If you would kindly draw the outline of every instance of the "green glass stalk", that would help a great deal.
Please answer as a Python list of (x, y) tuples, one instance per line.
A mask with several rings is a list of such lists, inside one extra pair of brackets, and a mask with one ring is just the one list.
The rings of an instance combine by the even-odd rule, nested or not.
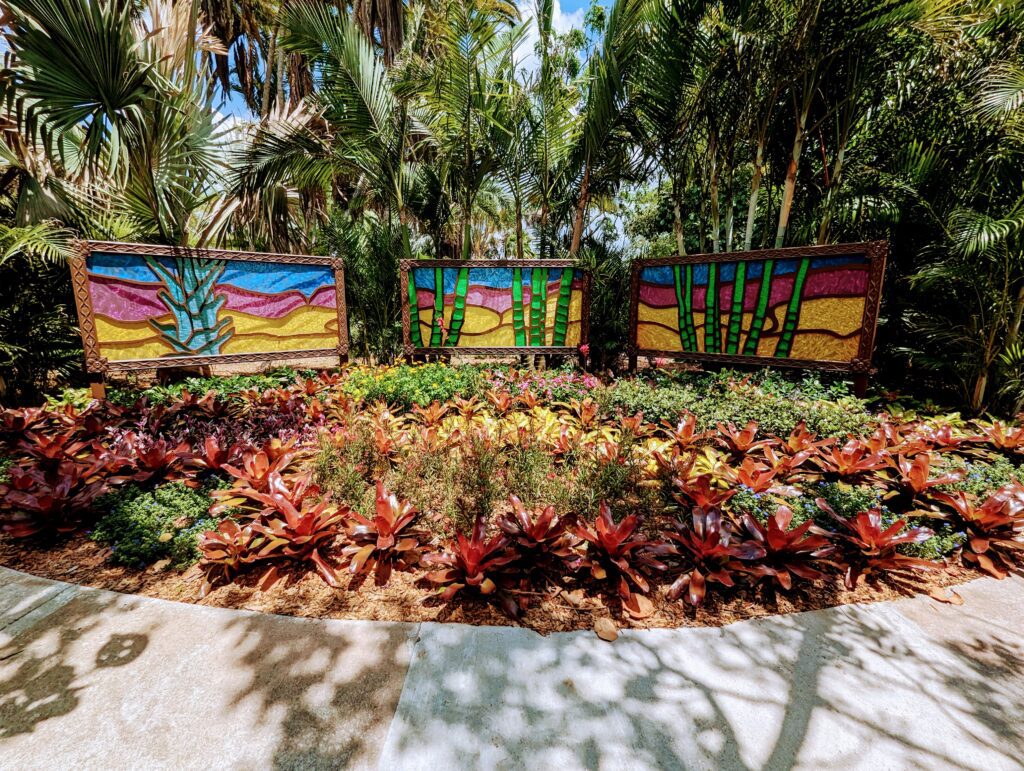
[(705, 302), (705, 315), (704, 348), (707, 353), (720, 353), (719, 305), (718, 274), (718, 263), (709, 263), (708, 268), (708, 281)]
[(736, 266), (730, 310), (726, 343), (726, 353), (733, 354), (738, 352), (740, 334), (742, 326), (742, 320), (745, 291), (745, 282), (746, 262), (738, 262)]
[(556, 346), (564, 346), (567, 335), (572, 284), (575, 269), (566, 267), (562, 270), (555, 316), (555, 324), (552, 344)]
[(513, 326), (516, 346), (526, 346), (526, 334), (523, 301), (522, 276), (522, 269), (516, 266), (513, 270), (512, 278)]
[(542, 346), (544, 341), (543, 334), (544, 321), (543, 323), (542, 289), (546, 272), (539, 268), (531, 268), (531, 275), (530, 331), (530, 346)]
[(434, 268), (434, 305), (430, 343), (430, 347), (440, 347), (442, 344), (442, 333), (444, 302), (444, 272), (442, 268)]
[(769, 259), (764, 262), (757, 301), (749, 332), (742, 353), (751, 356), (756, 355), (761, 334), (763, 330), (766, 314), (771, 292), (772, 274), (774, 266), (774, 260)]
[(810, 265), (810, 258), (805, 257), (800, 260), (794, 282), (793, 292), (790, 298), (779, 339), (774, 353), (775, 357), (785, 358), (789, 356), (799, 317), (802, 300), (802, 295)]
[(418, 302), (415, 281), (415, 270), (410, 270), (408, 274), (408, 283), (407, 287), (410, 315), (410, 335), (412, 344), (416, 347), (422, 347), (423, 343), (422, 338), (422, 333), (420, 327)]
[(469, 278), (469, 267), (463, 267), (458, 270), (456, 282), (452, 316), (451, 315), (448, 337), (446, 345), (451, 346), (457, 346), (464, 321), (465, 315), (466, 300), (468, 292)]

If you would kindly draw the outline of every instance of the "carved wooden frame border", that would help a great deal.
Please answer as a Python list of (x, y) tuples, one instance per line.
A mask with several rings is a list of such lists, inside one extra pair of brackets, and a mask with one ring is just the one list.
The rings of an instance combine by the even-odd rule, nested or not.
[[(888, 250), (888, 241), (880, 240), (868, 242), (694, 255), (682, 257), (654, 258), (634, 260), (631, 267), (628, 352), (632, 363), (638, 355), (725, 364), (748, 364), (809, 369), (865, 375), (871, 372), (871, 365)], [(843, 255), (864, 255), (869, 263), (864, 312), (860, 328), (860, 342), (857, 356), (849, 362), (822, 360), (811, 360), (739, 355), (642, 349), (638, 347), (638, 320), (640, 273), (644, 267), (669, 266), (703, 263), (760, 262), (770, 259), (778, 260), (799, 258)]]
[[(421, 259), (421, 260), (400, 260), (400, 280), (402, 319), (403, 349), (406, 356), (421, 355), (452, 354), (486, 356), (495, 356), (517, 354), (570, 354), (579, 352), (579, 347), (589, 343), (589, 315), (591, 284), (591, 275), (573, 260), (539, 259), (515, 260), (504, 259), (492, 260), (461, 260)], [(411, 317), (409, 301), (409, 272), (416, 268), (459, 268), (464, 267), (476, 269), (497, 268), (572, 268), (582, 275), (581, 317), (580, 342), (575, 346), (525, 346), (489, 347), (431, 346), (415, 347), (411, 341)]]
[[(79, 324), (88, 372), (101, 375), (110, 372), (122, 372), (184, 366), (204, 366), (218, 364), (273, 361), (316, 357), (337, 356), (342, 362), (347, 358), (349, 344), (343, 260), (335, 257), (254, 252), (100, 241), (78, 241), (74, 253), (69, 262)], [(338, 344), (333, 348), (229, 354), (205, 356), (175, 356), (117, 361), (108, 361), (101, 354), (88, 278), (87, 259), (93, 252), (146, 256), (189, 257), (257, 262), (331, 266), (334, 275), (338, 324)]]

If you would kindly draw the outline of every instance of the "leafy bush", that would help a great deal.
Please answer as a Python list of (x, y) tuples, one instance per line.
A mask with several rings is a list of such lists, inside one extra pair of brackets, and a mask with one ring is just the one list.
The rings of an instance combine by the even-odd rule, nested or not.
[(419, 365), (402, 365), (384, 368), (356, 368), (351, 371), (341, 385), (342, 392), (352, 397), (368, 403), (379, 401), (408, 410), (415, 406), (425, 406), (434, 401), (446, 402), (456, 396), (467, 398), (480, 394), (483, 389), (483, 379), (480, 369), (473, 367), (451, 367), (437, 363)]
[(484, 377), (493, 389), (504, 391), (516, 396), (528, 393), (548, 402), (569, 402), (586, 398), (600, 385), (598, 378), (567, 366), (549, 370), (526, 371), (497, 368), (484, 373)]
[(712, 429), (720, 422), (742, 425), (752, 420), (758, 423), (762, 434), (786, 435), (802, 420), (809, 430), (822, 436), (840, 436), (869, 433), (875, 421), (860, 400), (845, 396), (835, 401), (818, 398), (819, 394), (812, 389), (813, 399), (798, 388), (785, 390), (777, 385), (768, 390), (753, 384), (740, 384), (707, 377), (692, 383), (677, 382), (673, 379), (657, 378), (651, 381), (640, 378), (618, 381), (614, 386), (597, 391), (606, 415), (621, 412), (629, 416), (641, 411), (647, 420), (676, 422), (684, 412), (693, 412), (700, 430)]
[[(109, 389), (109, 399), (116, 404), (130, 406), (143, 397), (152, 405), (159, 405), (172, 403), (180, 397), (184, 390), (194, 394), (205, 394), (212, 391), (219, 397), (226, 398), (248, 390), (263, 391), (279, 388), (291, 384), (297, 375), (308, 376), (315, 374), (310, 371), (298, 371), (290, 367), (278, 367), (262, 373), (204, 377), (187, 377), (180, 381), (164, 385), (157, 384), (144, 388), (118, 387)], [(68, 392), (68, 397), (73, 398), (75, 392)]]
[(1004, 456), (994, 455), (984, 460), (970, 460), (948, 453), (941, 456), (945, 468), (965, 471), (964, 477), (961, 481), (942, 486), (938, 489), (951, 492), (963, 492), (980, 497), (1015, 481), (1024, 481), (1024, 473)]
[(767, 524), (769, 518), (774, 516), (780, 503), (784, 503), (792, 512), (792, 524), (795, 528), (810, 520), (827, 529), (835, 529), (835, 522), (816, 505), (814, 498), (820, 496), (840, 517), (849, 518), (864, 510), (879, 506), (884, 490), (869, 486), (854, 486), (840, 482), (817, 482), (806, 491), (793, 498), (783, 498), (765, 493), (755, 493), (741, 487), (729, 501), (729, 507), (738, 514), (749, 514), (762, 524)]
[(6, 404), (21, 403), (38, 403), (43, 392), (58, 384), (81, 379), (81, 342), (77, 329), (74, 302), (69, 272), (62, 260), (43, 260), (36, 257), (20, 254), (9, 259), (0, 260), (0, 401)]
[(91, 535), (92, 539), (111, 548), (110, 560), (114, 563), (131, 567), (141, 567), (167, 557), (177, 566), (189, 565), (198, 559), (197, 540), (201, 531), (216, 527), (218, 520), (209, 516), (208, 511), (211, 502), (207, 489), (193, 490), (180, 483), (163, 484), (148, 492), (135, 485), (130, 485), (104, 497), (101, 503), (110, 509), (98, 522)]

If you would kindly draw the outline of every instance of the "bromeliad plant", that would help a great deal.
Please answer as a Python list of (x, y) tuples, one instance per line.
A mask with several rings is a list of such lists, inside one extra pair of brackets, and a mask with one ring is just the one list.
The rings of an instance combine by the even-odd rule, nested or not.
[(823, 478), (827, 481), (839, 480), (849, 483), (871, 482), (878, 478), (878, 472), (885, 468), (888, 459), (884, 452), (873, 451), (867, 443), (856, 439), (851, 439), (841, 447), (832, 447), (820, 452), (814, 459)]
[(602, 500), (593, 527), (586, 523), (575, 524), (573, 533), (585, 543), (586, 551), (575, 565), (588, 571), (593, 579), (608, 582), (613, 585), (627, 609), (635, 605), (634, 592), (647, 593), (650, 587), (646, 574), (653, 571), (664, 571), (666, 566), (654, 556), (653, 543), (643, 538), (639, 532), (639, 518), (635, 515), (626, 516), (617, 526), (612, 518), (610, 507)]
[(910, 459), (904, 455), (886, 459), (893, 472), (893, 477), (890, 483), (895, 488), (890, 495), (903, 495), (912, 500), (919, 498), (938, 486), (954, 484), (963, 479), (965, 472), (962, 468), (951, 471), (931, 479), (933, 456), (927, 452), (920, 452)]
[(558, 516), (553, 505), (529, 510), (516, 495), (509, 498), (511, 510), (497, 519), (498, 528), (508, 537), (512, 549), (516, 552), (519, 566), (528, 575), (537, 577), (539, 582), (550, 583), (563, 575), (569, 568), (570, 562), (577, 556), (574, 550), (577, 541), (570, 531), (570, 521)]
[(876, 508), (861, 512), (849, 519), (838, 516), (824, 499), (817, 498), (816, 505), (840, 525), (840, 530), (835, 534), (845, 571), (845, 586), (851, 590), (855, 588), (860, 578), (892, 571), (937, 569), (938, 565), (932, 561), (899, 554), (898, 547), (905, 544), (920, 544), (934, 535), (929, 528), (919, 527), (908, 528), (905, 520), (899, 519), (887, 526), (883, 525), (882, 511)]
[(1024, 485), (1016, 483), (1004, 487), (991, 494), (980, 504), (972, 497), (963, 492), (952, 493), (937, 493), (933, 496), (935, 501), (948, 507), (949, 513), (943, 515), (968, 535), (961, 555), (963, 560), (976, 565), (989, 574), (997, 578), (1004, 578), (1012, 565), (1010, 553), (1024, 550), (1024, 543), (1021, 539), (1024, 535)]
[(438, 567), (425, 575), (426, 580), (439, 586), (441, 599), (449, 602), (462, 590), (471, 590), (485, 597), (496, 600), (502, 609), (515, 618), (521, 613), (521, 606), (507, 590), (508, 566), (518, 558), (516, 552), (510, 548), (508, 538), (500, 534), (486, 538), (486, 519), (478, 516), (469, 539), (460, 533), (439, 552), (427, 554), (422, 563)]
[(221, 520), (216, 529), (205, 531), (199, 539), (200, 566), (205, 574), (205, 579), (199, 595), (204, 597), (219, 582), (232, 580), (245, 566), (259, 560), (258, 550), (254, 544), (258, 537), (249, 525), (242, 526), (231, 518)]
[(375, 516), (368, 519), (354, 510), (349, 512), (344, 525), (344, 532), (350, 542), (342, 551), (348, 571), (355, 575), (373, 571), (376, 586), (388, 585), (393, 570), (409, 570), (420, 563), (424, 534), (411, 527), (417, 515), (416, 509), (407, 501), (399, 501), (395, 495), (388, 492), (381, 481), (376, 482)]
[(101, 465), (70, 461), (66, 461), (53, 468), (30, 466), (14, 466), (9, 470), (10, 479), (8, 484), (0, 485), (0, 528), (13, 537), (22, 538), (39, 534), (50, 535), (75, 531), (81, 524), (83, 517), (89, 513), (98, 497), (107, 489)]
[[(342, 530), (343, 522), (352, 514), (348, 508), (331, 505), (326, 499), (320, 499), (320, 489), (312, 482), (310, 473), (296, 475), (289, 484), (276, 471), (271, 477), (267, 492), (248, 491), (247, 496), (266, 505), (250, 528), (259, 536), (253, 543), (259, 560), (280, 558), (296, 562), (311, 562), (327, 584), (333, 587), (338, 585), (336, 570), (323, 551), (330, 546)], [(276, 564), (261, 580), (261, 588), (269, 588), (279, 577)]]
[(787, 591), (793, 587), (793, 576), (811, 581), (821, 580), (825, 577), (820, 569), (834, 553), (835, 549), (825, 531), (815, 526), (812, 519), (791, 529), (793, 514), (788, 507), (780, 506), (764, 525), (748, 513), (743, 516), (743, 525), (755, 543), (761, 547), (763, 553), (755, 562), (743, 565), (741, 569), (753, 576), (769, 579), (773, 584)]
[(728, 587), (735, 586), (735, 576), (743, 570), (743, 561), (755, 560), (765, 556), (765, 548), (754, 540), (734, 540), (732, 524), (715, 508), (706, 509), (697, 507), (692, 510), (690, 524), (678, 521), (675, 528), (663, 532), (668, 542), (659, 548), (659, 556), (666, 556), (673, 564), (673, 572), (679, 574), (669, 589), (668, 598), (676, 600), (685, 592), (690, 605), (697, 606), (703, 605), (709, 581)]

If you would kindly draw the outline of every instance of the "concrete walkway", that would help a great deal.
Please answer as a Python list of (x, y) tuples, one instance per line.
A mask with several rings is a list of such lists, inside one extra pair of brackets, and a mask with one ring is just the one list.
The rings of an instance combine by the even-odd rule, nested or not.
[(0, 767), (5, 769), (314, 768), (455, 769), (459, 768), (602, 769), (701, 768), (754, 769), (1021, 769), (1024, 756), (1024, 579), (980, 580), (959, 588), (967, 604), (952, 608), (924, 598), (742, 622), (722, 628), (627, 631), (612, 645), (587, 632), (540, 636), (529, 630), (452, 625), (310, 620), (194, 606), (86, 589), (0, 569)]

